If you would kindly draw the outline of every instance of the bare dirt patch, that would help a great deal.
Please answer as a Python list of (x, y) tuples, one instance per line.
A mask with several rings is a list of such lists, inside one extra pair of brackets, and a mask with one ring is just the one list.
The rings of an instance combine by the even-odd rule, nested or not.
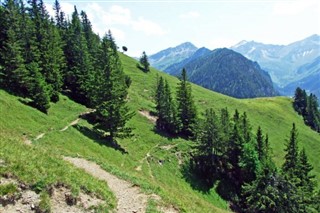
[(51, 200), (52, 212), (57, 212), (75, 213), (90, 212), (94, 212), (94, 210), (90, 209), (92, 207), (100, 205), (98, 204), (103, 204), (103, 200), (90, 196), (81, 192), (80, 193), (78, 197), (74, 198), (73, 198), (71, 193), (70, 190), (64, 187), (56, 187), (58, 188), (54, 188), (52, 193)]
[[(157, 195), (153, 194), (151, 195), (147, 195), (141, 192), (140, 188), (131, 184), (130, 182), (120, 179), (114, 175), (111, 174), (102, 169), (100, 166), (93, 162), (88, 161), (84, 159), (78, 158), (65, 157), (63, 158), (76, 166), (76, 167), (84, 169), (87, 172), (98, 179), (106, 181), (108, 185), (111, 190), (115, 195), (118, 201), (117, 208), (117, 213), (129, 213), (127, 212), (143, 213), (146, 211), (147, 203), (149, 198), (159, 201), (162, 199)], [(159, 210), (170, 213), (175, 213), (180, 212), (170, 206), (168, 207), (159, 207)]]
[(138, 113), (145, 117), (150, 121), (155, 124), (157, 120), (157, 116), (155, 116), (151, 115), (149, 111), (145, 110), (141, 110), (137, 111), (140, 112)]
[[(32, 213), (37, 212), (38, 207), (41, 199), (39, 194), (31, 190), (27, 185), (23, 184), (12, 178), (0, 178), (0, 186), (4, 186), (10, 184), (14, 184), (17, 190), (13, 193), (8, 194), (6, 195), (0, 196), (0, 212), (11, 213), (23, 212), (24, 213)], [(63, 186), (56, 186), (52, 188), (50, 200), (51, 212), (56, 213), (75, 213), (94, 212), (93, 206), (94, 207), (104, 203), (104, 201), (100, 199), (90, 195), (80, 192), (78, 196), (74, 198), (71, 193), (70, 189)], [(70, 203), (70, 198), (72, 198), (74, 202)]]
[(139, 187), (135, 186), (128, 182), (120, 179), (117, 177), (103, 170), (100, 166), (93, 162), (88, 161), (84, 159), (78, 158), (65, 157), (64, 159), (70, 162), (76, 166), (76, 167), (84, 169), (87, 172), (98, 179), (106, 181), (109, 187), (115, 195), (118, 201), (117, 208), (117, 212), (120, 213), (134, 212), (139, 213), (145, 213), (146, 209), (148, 198), (149, 197), (141, 192)]

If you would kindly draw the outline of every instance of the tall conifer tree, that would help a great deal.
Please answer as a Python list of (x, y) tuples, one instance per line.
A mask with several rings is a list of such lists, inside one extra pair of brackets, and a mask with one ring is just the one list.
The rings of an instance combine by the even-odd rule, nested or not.
[(298, 142), (298, 133), (296, 128), (295, 123), (293, 123), (292, 128), (290, 132), (290, 137), (287, 143), (285, 151), (286, 151), (285, 160), (285, 161), (282, 167), (283, 172), (292, 180), (295, 181), (294, 179), (296, 178), (297, 172), (297, 166), (299, 162)]
[(177, 95), (178, 113), (178, 117), (181, 123), (181, 134), (182, 134), (187, 137), (192, 137), (196, 134), (195, 133), (197, 118), (197, 113), (195, 105), (193, 99), (192, 95), (191, 86), (187, 79), (187, 74), (185, 69), (183, 69), (182, 72), (181, 76), (180, 81), (177, 88)]
[(104, 132), (104, 136), (112, 141), (117, 137), (122, 138), (131, 136), (131, 128), (126, 127), (126, 123), (134, 114), (129, 112), (129, 108), (126, 106), (127, 100), (128, 88), (126, 82), (126, 76), (124, 73), (117, 51), (115, 42), (110, 31), (102, 40), (98, 58), (100, 69), (96, 71), (95, 79), (93, 91), (91, 91), (94, 106), (96, 109), (96, 114), (98, 119), (95, 128)]

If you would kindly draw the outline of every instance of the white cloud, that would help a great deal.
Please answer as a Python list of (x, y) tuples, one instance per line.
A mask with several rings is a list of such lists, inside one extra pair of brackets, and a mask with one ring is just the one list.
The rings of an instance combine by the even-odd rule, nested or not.
[(319, 0), (296, 0), (292, 1), (282, 1), (276, 2), (273, 8), (273, 13), (277, 15), (297, 15), (305, 11), (310, 8), (314, 7), (318, 7), (319, 10), (320, 8), (320, 3), (317, 1)]
[(190, 11), (187, 13), (181, 14), (180, 13), (179, 18), (184, 19), (189, 19), (196, 18), (200, 17), (200, 14), (196, 11)]
[(114, 37), (118, 40), (124, 40), (126, 36), (125, 35), (125, 34), (122, 30), (112, 27), (110, 29), (112, 33), (113, 37)]
[(113, 5), (107, 10), (106, 10), (96, 3), (91, 3), (86, 7), (86, 11), (95, 31), (102, 35), (109, 29), (114, 33), (117, 39), (125, 39), (125, 33), (119, 29), (124, 26), (134, 30), (142, 32), (147, 35), (163, 35), (166, 33), (161, 26), (154, 22), (147, 20), (142, 17), (136, 18), (133, 17), (130, 10), (124, 7), (117, 5)]
[(144, 19), (143, 17), (139, 17), (138, 20), (135, 20), (131, 22), (131, 24), (134, 30), (143, 32), (147, 35), (149, 36), (152, 35), (162, 35), (166, 34), (166, 31), (165, 31), (157, 24), (151, 21)]
[[(68, 16), (71, 17), (71, 15), (74, 11), (74, 5), (66, 2), (61, 2), (60, 5), (61, 9), (65, 14), (67, 19)], [(47, 10), (50, 16), (54, 17), (55, 15), (55, 11), (53, 9), (53, 4), (45, 3), (46, 10)], [(77, 8), (78, 10), (79, 13), (79, 8)]]

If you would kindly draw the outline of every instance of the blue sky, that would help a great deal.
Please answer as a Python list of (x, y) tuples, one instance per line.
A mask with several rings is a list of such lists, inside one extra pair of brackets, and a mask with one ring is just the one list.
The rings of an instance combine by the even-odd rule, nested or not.
[[(140, 56), (143, 50), (150, 55), (168, 47), (175, 46), (186, 41), (190, 41), (198, 47), (204, 46), (210, 49), (222, 47), (229, 47), (243, 40), (252, 41), (250, 40), (271, 44), (288, 44), (295, 41), (303, 39), (313, 34), (320, 34), (320, 0), (314, 0), (224, 0), (177, 0), (173, 1), (161, 0), (123, 0), (85, 1), (59, 0), (62, 8), (67, 14), (71, 14), (73, 10), (73, 4), (77, 6), (78, 11), (82, 10), (86, 11), (92, 23), (94, 30), (102, 36), (107, 31), (110, 29), (114, 35), (118, 46), (127, 46), (128, 50), (127, 54), (133, 56)], [(53, 0), (45, 0), (48, 11), (52, 13), (52, 6)]]

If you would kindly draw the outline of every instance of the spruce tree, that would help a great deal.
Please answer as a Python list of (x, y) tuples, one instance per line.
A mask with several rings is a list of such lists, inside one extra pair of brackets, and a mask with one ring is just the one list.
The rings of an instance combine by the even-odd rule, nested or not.
[(250, 212), (273, 213), (299, 213), (299, 208), (298, 197), (296, 187), (289, 182), (280, 174), (273, 168), (265, 167), (263, 171), (259, 175), (257, 179), (249, 184), (244, 185), (242, 195), (245, 199), (245, 212)]
[(286, 152), (285, 157), (285, 161), (282, 167), (282, 170), (289, 179), (295, 182), (296, 177), (297, 173), (297, 166), (299, 162), (298, 146), (298, 140), (297, 142), (298, 133), (296, 128), (295, 123), (293, 123), (292, 128), (290, 132), (290, 137), (288, 141), (287, 142), (285, 152)]
[(165, 80), (165, 89), (164, 87), (165, 95), (165, 102), (166, 120), (166, 131), (172, 134), (176, 134), (179, 130), (179, 123), (177, 117), (177, 112), (176, 105), (172, 97), (171, 90), (169, 84), (167, 80)]
[(307, 105), (307, 95), (305, 90), (303, 90), (299, 87), (297, 87), (295, 91), (294, 99), (293, 104), (295, 110), (300, 114), (304, 116), (306, 115)]
[(150, 66), (147, 55), (146, 55), (145, 51), (143, 51), (142, 56), (140, 58), (140, 63), (142, 66), (143, 71), (145, 72), (149, 72), (150, 70), (149, 66), (150, 68)]
[(83, 104), (90, 105), (91, 103), (89, 96), (90, 87), (91, 87), (90, 83), (93, 77), (93, 68), (92, 64), (88, 50), (87, 44), (76, 7), (75, 7), (72, 15), (72, 19), (69, 27), (67, 32), (67, 41), (64, 50), (67, 62), (67, 73), (65, 74), (65, 78), (64, 87), (70, 91), (70, 96), (75, 100)]
[(189, 82), (187, 80), (187, 76), (185, 68), (184, 70), (183, 68), (181, 76), (180, 81), (177, 88), (177, 94), (178, 114), (179, 122), (181, 122), (181, 129), (180, 133), (185, 136), (188, 137), (192, 137), (196, 134), (195, 133), (197, 118), (197, 113), (193, 99), (192, 95), (191, 86)]
[(156, 124), (158, 129), (161, 130), (165, 131), (171, 134), (176, 134), (178, 131), (179, 127), (177, 119), (177, 115), (176, 108), (174, 101), (172, 97), (170, 87), (168, 82), (166, 81), (161, 77), (160, 77), (158, 81), (157, 89), (156, 94), (156, 108), (158, 116)]
[(233, 127), (233, 130), (229, 139), (228, 147), (227, 152), (227, 157), (228, 155), (227, 161), (229, 165), (228, 168), (229, 172), (229, 177), (231, 185), (233, 185), (235, 190), (236, 190), (236, 193), (239, 193), (243, 180), (241, 168), (240, 163), (244, 148), (244, 143), (243, 139), (240, 134), (238, 127), (239, 126), (235, 123)]
[(313, 206), (315, 199), (314, 201), (315, 195), (315, 191), (316, 181), (314, 180), (315, 176), (310, 174), (313, 169), (312, 165), (309, 162), (304, 148), (300, 151), (299, 156), (299, 161), (297, 169), (298, 170), (297, 175), (299, 179), (299, 183), (297, 184), (299, 196), (300, 198), (300, 207), (303, 212), (312, 212), (312, 209), (315, 213), (315, 210)]
[(8, 0), (3, 3), (4, 10), (2, 13), (1, 22), (2, 26), (1, 33), (3, 37), (1, 39), (0, 55), (1, 61), (1, 70), (0, 78), (1, 86), (8, 90), (24, 97), (29, 97), (29, 92), (31, 86), (29, 82), (30, 75), (28, 71), (25, 66), (25, 61), (23, 57), (23, 41), (20, 36), (22, 17), (19, 10), (19, 5), (17, 1), (12, 0)]
[(213, 156), (222, 155), (222, 151), (221, 149), (223, 145), (221, 143), (221, 128), (219, 122), (218, 117), (214, 111), (213, 109), (207, 109), (204, 114), (205, 119), (202, 123), (198, 137), (199, 144), (198, 146), (198, 150), (201, 155), (209, 156), (209, 157)]
[(106, 35), (105, 35), (102, 41), (100, 48), (98, 60), (99, 61), (100, 69), (96, 71), (94, 82), (92, 82), (94, 85), (91, 92), (94, 106), (96, 109), (97, 121), (99, 123), (95, 124), (95, 128), (103, 132), (103, 136), (107, 138), (111, 141), (114, 141), (116, 137), (122, 138), (131, 136), (131, 128), (126, 127), (126, 123), (134, 114), (129, 112), (129, 109), (126, 105), (127, 101), (128, 89), (126, 82), (126, 75), (124, 74), (120, 59), (117, 52), (115, 42), (110, 32)]
[(30, 96), (33, 99), (32, 104), (34, 107), (45, 113), (46, 113), (50, 106), (50, 98), (48, 90), (48, 86), (45, 81), (45, 80), (39, 70), (38, 64), (35, 61), (31, 63), (26, 66), (30, 73), (30, 82), (29, 82), (32, 86), (29, 92)]
[(221, 170), (219, 162), (223, 153), (221, 148), (223, 147), (221, 135), (222, 135), (218, 117), (213, 109), (207, 109), (204, 114), (205, 119), (201, 122), (199, 130), (197, 137), (196, 156), (194, 157), (196, 168), (199, 174), (199, 176), (205, 180), (208, 186), (212, 186), (214, 176), (217, 172)]
[(311, 93), (307, 99), (308, 99), (307, 103), (307, 112), (305, 118), (306, 124), (316, 131), (319, 132), (320, 132), (320, 113), (319, 108), (318, 101), (317, 97), (313, 94)]
[[(251, 132), (252, 128), (247, 117), (247, 115), (245, 111), (241, 116), (240, 118), (240, 122), (239, 125), (240, 131), (245, 142), (249, 142), (251, 139)], [(237, 116), (236, 114), (235, 116)]]
[(261, 127), (259, 125), (256, 135), (256, 146), (257, 146), (256, 148), (258, 153), (259, 159), (262, 163), (265, 162), (267, 153), (266, 148), (266, 144), (265, 140), (263, 136)]
[(156, 105), (157, 115), (158, 117), (156, 123), (157, 129), (161, 130), (165, 130), (165, 115), (166, 113), (164, 109), (165, 109), (165, 90), (164, 81), (163, 77), (160, 77), (157, 84), (156, 97)]
[[(229, 113), (227, 108), (224, 108), (220, 110), (220, 120), (219, 118), (221, 129), (221, 140), (225, 143), (229, 141), (229, 138), (231, 133), (232, 127), (232, 122), (231, 124)], [(227, 146), (225, 145), (219, 148), (222, 150), (222, 153), (226, 153)]]

